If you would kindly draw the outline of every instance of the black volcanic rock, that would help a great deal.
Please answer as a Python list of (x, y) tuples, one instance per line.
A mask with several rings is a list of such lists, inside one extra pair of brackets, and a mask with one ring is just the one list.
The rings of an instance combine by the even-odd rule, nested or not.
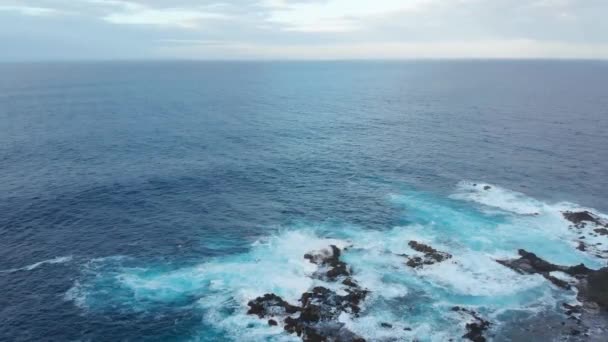
[(608, 229), (604, 228), (597, 228), (599, 229), (594, 229), (594, 232), (598, 233), (600, 235), (608, 235)]
[(281, 297), (274, 294), (266, 294), (262, 296), (248, 302), (248, 305), (250, 308), (247, 313), (257, 315), (260, 319), (268, 316), (274, 316), (288, 314), (292, 314), (300, 310), (299, 308), (290, 304), (281, 298)]
[[(330, 341), (343, 342), (366, 342), (363, 338), (350, 331), (339, 320), (340, 315), (345, 313), (350, 315), (357, 316), (361, 310), (360, 305), (370, 292), (362, 288), (350, 277), (351, 273), (346, 264), (340, 260), (341, 252), (339, 248), (333, 245), (328, 249), (313, 253), (304, 254), (304, 258), (319, 266), (323, 271), (316, 274), (327, 281), (336, 281), (339, 276), (347, 276), (341, 283), (347, 287), (343, 290), (347, 293), (340, 295), (326, 287), (318, 286), (302, 294), (299, 300), (300, 306), (291, 305), (275, 294), (266, 294), (247, 303), (250, 307), (248, 314), (254, 314), (261, 318), (269, 316), (283, 316), (283, 327), (286, 332), (298, 335), (304, 342)], [(268, 321), (268, 325), (279, 325), (277, 321), (273, 319)]]
[(467, 333), (461, 337), (471, 340), (475, 342), (485, 342), (486, 340), (484, 333), (490, 328), (491, 324), (490, 322), (484, 319), (476, 312), (472, 310), (457, 306), (452, 308), (452, 311), (459, 312), (469, 315), (473, 320), (472, 322), (466, 324)]
[(605, 223), (603, 223), (599, 217), (588, 211), (574, 212), (568, 211), (563, 213), (564, 218), (575, 224), (580, 224), (586, 222), (590, 222), (594, 223), (598, 225), (604, 225), (608, 227)]
[(596, 303), (601, 307), (608, 310), (608, 267), (597, 270), (590, 269), (583, 264), (572, 266), (565, 266), (553, 264), (544, 260), (533, 253), (528, 252), (524, 250), (519, 250), (520, 258), (508, 260), (496, 260), (501, 264), (510, 268), (521, 274), (540, 274), (557, 286), (565, 289), (569, 289), (573, 286), (566, 282), (550, 275), (550, 272), (559, 271), (565, 273), (578, 279), (576, 286), (579, 299), (583, 301), (591, 301)]
[(328, 268), (323, 276), (333, 281), (338, 277), (343, 276), (349, 276), (351, 273), (347, 266), (344, 262), (340, 261), (341, 250), (335, 245), (331, 245), (330, 248), (332, 250), (323, 250), (315, 254), (308, 253), (304, 255), (304, 258), (308, 260), (312, 263), (321, 266)]
[(585, 294), (589, 299), (599, 304), (602, 308), (608, 309), (608, 267), (594, 272), (588, 276), (587, 281), (587, 290)]
[(407, 244), (414, 250), (424, 254), (422, 257), (418, 256), (408, 257), (408, 261), (406, 263), (409, 267), (416, 268), (421, 268), (425, 265), (430, 265), (450, 259), (452, 256), (451, 254), (439, 251), (435, 249), (430, 246), (420, 243), (416, 241), (412, 240)]

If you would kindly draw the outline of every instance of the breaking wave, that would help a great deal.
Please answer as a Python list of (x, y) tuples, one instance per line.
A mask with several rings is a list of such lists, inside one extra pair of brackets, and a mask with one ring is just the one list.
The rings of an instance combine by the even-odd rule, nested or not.
[[(575, 248), (582, 232), (572, 230), (562, 212), (569, 210), (591, 210), (571, 203), (549, 204), (491, 184), (461, 182), (451, 196), (443, 198), (428, 193), (412, 192), (390, 196), (390, 202), (403, 210), (405, 224), (379, 231), (355, 226), (313, 226), (283, 229), (254, 243), (247, 253), (206, 260), (199, 264), (173, 268), (166, 265), (142, 265), (129, 257), (114, 257), (91, 260), (83, 266), (82, 274), (65, 296), (84, 310), (100, 312), (112, 310), (139, 312), (152, 312), (170, 306), (202, 311), (206, 326), (213, 327), (213, 333), (201, 327), (200, 340), (208, 339), (218, 332), (235, 340), (261, 340), (278, 341), (299, 340), (278, 326), (269, 326), (267, 322), (247, 313), (249, 300), (271, 292), (295, 305), (303, 293), (316, 286), (322, 286), (342, 294), (346, 290), (343, 284), (318, 277), (319, 266), (303, 258), (304, 254), (334, 245), (342, 250), (341, 258), (352, 270), (352, 275), (361, 287), (370, 290), (359, 315), (340, 315), (340, 322), (353, 332), (369, 340), (410, 339), (441, 341), (462, 336), (470, 317), (450, 308), (468, 307), (493, 322), (491, 330), (496, 333), (511, 323), (542, 312), (555, 310), (560, 304), (576, 302), (576, 293), (557, 288), (540, 275), (522, 275), (500, 264), (495, 260), (516, 257), (518, 248), (530, 249), (547, 260), (560, 264), (585, 264), (593, 269), (605, 266), (602, 237), (589, 234), (587, 242), (599, 243), (598, 248), (583, 250)], [(407, 256), (417, 255), (409, 241), (428, 245), (452, 256), (447, 260), (418, 267), (407, 267)]]
[(20, 268), (16, 268), (4, 270), (0, 270), (0, 273), (11, 273), (21, 271), (31, 271), (40, 267), (44, 265), (51, 264), (59, 264), (66, 263), (72, 261), (72, 256), (63, 256), (37, 262)]

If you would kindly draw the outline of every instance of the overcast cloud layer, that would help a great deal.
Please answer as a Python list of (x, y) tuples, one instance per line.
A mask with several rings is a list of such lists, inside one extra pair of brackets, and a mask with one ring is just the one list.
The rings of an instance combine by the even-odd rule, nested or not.
[(490, 58), (583, 58), (608, 59), (608, 0), (76, 0), (0, 0), (0, 60), (109, 59), (287, 59), (456, 58), (467, 57)]

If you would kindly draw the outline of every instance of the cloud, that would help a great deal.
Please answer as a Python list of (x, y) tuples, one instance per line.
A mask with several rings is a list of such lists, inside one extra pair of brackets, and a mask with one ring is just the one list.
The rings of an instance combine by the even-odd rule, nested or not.
[(138, 2), (119, 0), (86, 0), (91, 4), (111, 7), (108, 13), (101, 17), (107, 22), (115, 24), (138, 25), (146, 25), (178, 28), (187, 29), (194, 29), (200, 27), (201, 23), (206, 20), (217, 19), (226, 19), (226, 15), (203, 10), (199, 6), (191, 7), (152, 7)]
[(201, 11), (176, 8), (161, 9), (141, 8), (134, 11), (129, 11), (113, 13), (103, 17), (104, 20), (111, 23), (119, 24), (142, 25), (152, 25), (192, 29), (200, 27), (202, 21), (209, 19), (224, 19), (227, 17), (221, 14), (205, 12)]
[[(303, 0), (18, 0), (1, 0), (0, 38), (9, 36), (14, 43), (20, 35), (27, 34), (36, 42), (52, 37), (53, 41), (68, 40), (75, 46), (91, 46), (91, 40), (99, 44), (93, 49), (151, 58), (247, 58), (251, 56), (291, 58), (299, 54), (304, 58), (367, 58), (372, 56), (433, 57), (469, 56), (486, 57), (492, 55), (508, 57), (574, 57), (605, 58), (605, 47), (608, 42), (608, 23), (603, 16), (608, 10), (608, 0)], [(62, 13), (72, 13), (63, 20), (43, 20), (39, 18)], [(31, 46), (23, 52), (35, 50), (44, 57), (44, 50)]]
[(60, 14), (65, 12), (53, 8), (37, 7), (32, 6), (16, 5), (0, 5), (0, 12), (6, 11), (7, 12), (12, 12), (17, 13), (21, 15), (32, 16), (50, 16)]
[(408, 1), (396, 0), (385, 0), (381, 2), (365, 0), (343, 0), (296, 2), (277, 0), (264, 0), (270, 11), (268, 21), (283, 25), (285, 31), (338, 33), (343, 32), (357, 31), (367, 28), (363, 25), (364, 19), (388, 13), (396, 12), (417, 11), (438, 0), (412, 0)]
[(385, 59), (454, 58), (528, 58), (534, 59), (551, 57), (553, 58), (608, 59), (608, 44), (585, 44), (539, 41), (524, 39), (513, 40), (481, 40), (421, 42), (379, 42), (295, 45), (297, 44), (253, 44), (246, 42), (223, 42), (191, 41), (169, 42), (158, 49), (159, 56), (177, 56), (181, 58), (208, 59), (216, 59), (222, 56), (232, 56), (228, 59), (273, 60), (277, 59), (296, 60)]

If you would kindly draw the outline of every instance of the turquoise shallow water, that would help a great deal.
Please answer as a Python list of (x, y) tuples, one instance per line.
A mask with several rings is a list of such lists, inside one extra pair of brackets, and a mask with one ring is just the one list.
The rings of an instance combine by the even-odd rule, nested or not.
[[(473, 308), (492, 320), (498, 335), (514, 321), (548, 311), (558, 311), (561, 303), (576, 303), (576, 293), (557, 288), (540, 276), (520, 275), (497, 263), (496, 259), (516, 257), (516, 246), (533, 250), (540, 256), (564, 264), (584, 263), (592, 267), (602, 267), (606, 261), (575, 249), (577, 235), (568, 230), (569, 223), (561, 215), (562, 210), (576, 207), (571, 204), (546, 204), (501, 188), (485, 190), (463, 182), (451, 198), (437, 198), (431, 194), (416, 192), (387, 196), (387, 205), (395, 205), (407, 213), (408, 223), (380, 231), (345, 225), (307, 225), (279, 228), (272, 234), (255, 242), (248, 252), (182, 267), (169, 267), (163, 264), (140, 266), (129, 265), (134, 261), (126, 257), (93, 260), (88, 263), (82, 276), (66, 294), (66, 298), (88, 312), (100, 313), (117, 310), (135, 313), (148, 313), (169, 306), (200, 312), (203, 321), (199, 331), (193, 332), (192, 339), (210, 340), (219, 337), (240, 340), (288, 340), (293, 338), (254, 316), (246, 314), (248, 301), (266, 293), (275, 293), (295, 304), (302, 293), (315, 286), (325, 286), (340, 291), (345, 286), (316, 279), (312, 276), (317, 268), (302, 257), (306, 253), (326, 248), (332, 244), (346, 249), (342, 259), (353, 268), (355, 280), (372, 292), (359, 318), (344, 317), (343, 321), (353, 331), (371, 340), (390, 338), (406, 339), (443, 340), (463, 334), (464, 326), (471, 318), (449, 310), (456, 305)], [(405, 266), (406, 259), (399, 254), (413, 252), (406, 244), (412, 240), (427, 243), (440, 250), (449, 251), (454, 257), (448, 261), (417, 270)], [(533, 216), (513, 212), (513, 204), (518, 209), (527, 208), (539, 214)], [(390, 322), (392, 329), (381, 328), (382, 322)]]
[[(209, 340), (289, 340), (295, 338), (247, 313), (247, 301), (270, 291), (294, 302), (312, 286), (321, 285), (343, 292), (340, 283), (327, 283), (311, 277), (318, 268), (304, 259), (303, 254), (333, 245), (348, 247), (342, 256), (360, 285), (371, 291), (360, 317), (342, 316), (341, 321), (351, 330), (371, 340), (459, 340), (470, 317), (449, 309), (455, 305), (473, 308), (494, 323), (490, 331), (496, 341), (514, 337), (513, 325), (543, 317), (562, 320), (561, 302), (575, 302), (575, 293), (555, 288), (541, 276), (521, 276), (494, 261), (515, 256), (521, 247), (558, 264), (605, 265), (603, 237), (585, 236), (590, 242), (603, 244), (583, 252), (576, 249), (578, 239), (560, 213), (567, 210), (588, 208), (599, 214), (608, 212), (607, 182), (608, 64), (602, 62), (499, 61), (224, 63), (220, 62), (0, 64), (0, 291), (0, 340), (166, 340), (170, 341)], [(403, 254), (416, 254), (407, 244), (412, 239), (452, 254), (452, 259), (419, 270), (406, 267)], [(527, 339), (547, 340), (545, 336), (523, 333)], [(381, 322), (392, 323), (393, 329), (381, 328)]]

